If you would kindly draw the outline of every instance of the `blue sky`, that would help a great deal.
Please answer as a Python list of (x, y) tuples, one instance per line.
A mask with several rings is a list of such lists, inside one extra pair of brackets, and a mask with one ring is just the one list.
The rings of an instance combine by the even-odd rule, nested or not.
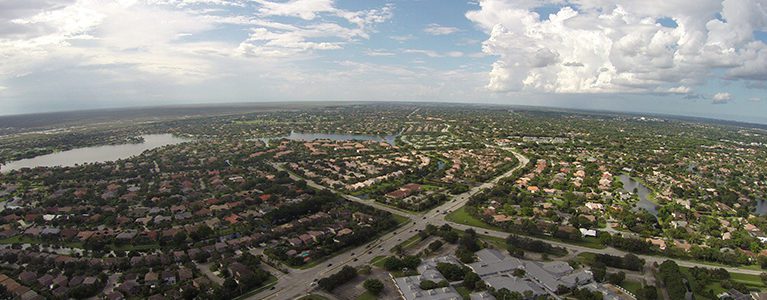
[(0, 94), (0, 115), (63, 110), (190, 103), (281, 101), (431, 101), (515, 104), (691, 115), (767, 123), (765, 90), (767, 77), (767, 4), (762, 0), (605, 1), (601, 0), (502, 0), (460, 1), (429, 0), (391, 1), (353, 0), (53, 0), (39, 1), (9, 0), (0, 4)]

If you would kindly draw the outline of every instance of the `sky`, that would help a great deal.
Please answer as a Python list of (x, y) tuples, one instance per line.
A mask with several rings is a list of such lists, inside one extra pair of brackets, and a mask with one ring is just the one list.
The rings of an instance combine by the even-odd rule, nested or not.
[(206, 103), (309, 101), (425, 101), (490, 103), (688, 115), (767, 123), (767, 0), (389, 0), (0, 0), (0, 115), (99, 108)]

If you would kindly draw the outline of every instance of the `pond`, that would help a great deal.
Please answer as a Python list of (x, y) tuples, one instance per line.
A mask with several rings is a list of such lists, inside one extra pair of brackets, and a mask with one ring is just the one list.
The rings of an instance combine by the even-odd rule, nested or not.
[(648, 197), (653, 193), (650, 189), (640, 182), (636, 180), (625, 174), (622, 174), (618, 177), (623, 184), (623, 190), (630, 193), (634, 193), (635, 188), (640, 200), (637, 204), (637, 207), (645, 210), (651, 214), (657, 217), (657, 205), (649, 200)]
[(296, 141), (311, 141), (319, 139), (325, 139), (339, 141), (349, 141), (353, 140), (368, 141), (380, 141), (385, 142), (391, 145), (395, 145), (395, 138), (401, 134), (387, 135), (383, 136), (354, 134), (312, 133), (301, 133), (292, 131), (289, 135), (276, 138), (278, 139), (283, 138)]
[(757, 200), (756, 202), (756, 206), (755, 213), (758, 215), (762, 216), (767, 215), (767, 200)]
[(168, 145), (178, 144), (192, 140), (179, 137), (169, 134), (152, 134), (142, 136), (144, 140), (142, 143), (137, 143), (113, 145), (106, 145), (80, 148), (59, 152), (43, 155), (28, 159), (24, 159), (10, 162), (0, 167), (1, 172), (6, 172), (27, 167), (32, 168), (39, 167), (66, 166), (72, 166), (80, 164), (113, 161), (127, 158), (138, 155), (148, 150)]

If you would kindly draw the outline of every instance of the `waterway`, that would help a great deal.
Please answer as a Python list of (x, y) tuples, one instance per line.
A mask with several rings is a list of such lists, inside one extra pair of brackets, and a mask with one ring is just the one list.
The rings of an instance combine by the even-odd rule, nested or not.
[(84, 164), (119, 160), (139, 155), (145, 151), (159, 147), (191, 141), (191, 139), (178, 137), (171, 134), (153, 134), (142, 136), (144, 140), (142, 143), (136, 143), (87, 147), (80, 148), (38, 156), (33, 158), (13, 161), (1, 166), (0, 171), (5, 172), (26, 168), (62, 166), (64, 167)]
[(623, 188), (625, 192), (634, 193), (635, 188), (640, 200), (637, 204), (637, 207), (645, 210), (651, 214), (657, 217), (657, 205), (648, 199), (649, 196), (652, 195), (652, 191), (642, 183), (636, 180), (625, 174), (621, 174), (619, 178), (623, 184)]

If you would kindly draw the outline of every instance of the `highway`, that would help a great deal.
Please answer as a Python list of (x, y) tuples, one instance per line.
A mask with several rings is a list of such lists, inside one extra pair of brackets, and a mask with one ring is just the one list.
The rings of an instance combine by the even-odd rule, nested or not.
[[(529, 159), (516, 151), (512, 151), (520, 163), (511, 170), (463, 193), (454, 196), (448, 201), (439, 206), (421, 214), (404, 211), (384, 205), (373, 200), (366, 200), (339, 192), (300, 177), (289, 171), (290, 176), (295, 180), (306, 180), (308, 185), (316, 189), (324, 189), (333, 191), (348, 200), (367, 205), (399, 215), (410, 219), (411, 221), (378, 239), (367, 244), (341, 253), (313, 267), (305, 269), (290, 269), (288, 274), (278, 274), (279, 280), (274, 288), (251, 296), (246, 299), (267, 299), (272, 300), (295, 299), (307, 294), (314, 289), (313, 282), (336, 272), (345, 266), (358, 266), (367, 264), (376, 257), (390, 255), (393, 247), (414, 236), (429, 224), (439, 226), (446, 224), (460, 230), (473, 229), (479, 234), (505, 239), (510, 233), (465, 225), (447, 221), (444, 217), (446, 211), (450, 212), (465, 205), (470, 198), (481, 191), (493, 187), (502, 179), (512, 175), (516, 171), (529, 163)], [(628, 253), (611, 247), (597, 249), (550, 240), (534, 238), (568, 250), (572, 254), (587, 252), (622, 256)], [(714, 267), (701, 263), (674, 259), (679, 266), (689, 267)], [(747, 274), (758, 275), (763, 271), (726, 267), (727, 271)], [(671, 258), (657, 256), (637, 255), (650, 263), (656, 262), (660, 263)], [(281, 164), (273, 164), (278, 169), (287, 171)]]

